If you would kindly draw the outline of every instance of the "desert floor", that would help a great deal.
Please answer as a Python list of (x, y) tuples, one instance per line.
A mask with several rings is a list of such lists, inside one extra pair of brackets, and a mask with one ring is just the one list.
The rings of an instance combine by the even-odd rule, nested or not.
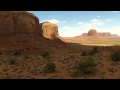
[[(20, 56), (12, 55), (0, 55), (0, 79), (119, 79), (120, 77), (120, 62), (118, 61), (112, 61), (110, 56), (116, 51), (114, 50), (120, 50), (120, 47), (118, 46), (112, 46), (114, 47), (108, 46), (99, 46), (98, 49), (101, 50), (93, 55), (80, 56), (82, 55), (80, 54), (84, 51), (88, 52), (91, 51), (94, 46), (80, 45), (81, 44), (68, 43), (68, 47), (69, 46), (71, 50), (62, 50), (62, 47), (61, 50), (56, 50), (55, 53), (48, 52), (50, 56), (51, 57), (47, 58), (42, 57), (42, 53), (38, 55), (18, 55)], [(96, 64), (96, 69), (94, 73), (82, 74), (80, 74), (76, 76), (74, 74), (75, 68), (73, 67), (77, 64), (74, 64), (84, 59), (90, 59), (88, 58), (92, 58)], [(48, 63), (51, 62), (55, 63), (56, 69), (55, 67), (55, 71), (48, 73), (44, 73), (43, 71), (46, 64)]]

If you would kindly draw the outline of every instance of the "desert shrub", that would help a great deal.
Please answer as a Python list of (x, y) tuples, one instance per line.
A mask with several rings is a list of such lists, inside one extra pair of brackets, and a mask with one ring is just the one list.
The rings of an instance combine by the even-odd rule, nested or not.
[(90, 50), (89, 55), (94, 55), (96, 53), (92, 51), (91, 52)]
[(48, 52), (44, 52), (42, 55), (43, 58), (50, 58), (50, 54)]
[(98, 47), (94, 46), (96, 47), (92, 47), (94, 48), (89, 52), (89, 55), (93, 55), (97, 53), (98, 51), (99, 53)]
[(10, 64), (15, 64), (15, 59), (11, 58), (9, 64), (12, 65)]
[(114, 61), (120, 61), (120, 51), (116, 51), (118, 52), (114, 52), (111, 56), (111, 59)]
[(73, 72), (69, 75), (74, 78), (80, 75), (81, 75), (85, 74), (79, 70), (77, 70)]
[(54, 72), (56, 67), (55, 64), (55, 63), (50, 62), (49, 64), (48, 62), (44, 68), (43, 72), (45, 73), (49, 73)]
[(87, 54), (86, 50), (85, 52), (84, 50), (81, 54), (81, 56), (86, 56)]
[(20, 56), (21, 54), (21, 52), (19, 51), (15, 51), (14, 54), (16, 56)]
[(98, 47), (96, 45), (94, 48), (93, 46), (93, 51), (97, 53), (98, 51), (99, 53)]
[(2, 55), (2, 52), (0, 52), (0, 55)]
[(76, 63), (75, 64), (74, 68), (77, 70), (74, 72), (75, 73), (71, 75), (77, 76), (83, 74), (94, 73), (96, 70), (96, 64), (93, 59), (94, 58), (90, 58), (89, 56), (89, 58), (82, 60)]

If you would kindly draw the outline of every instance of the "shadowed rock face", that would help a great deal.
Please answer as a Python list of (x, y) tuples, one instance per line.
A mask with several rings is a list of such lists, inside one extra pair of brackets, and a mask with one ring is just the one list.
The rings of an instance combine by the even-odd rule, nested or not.
[(15, 34), (26, 33), (38, 33), (39, 31), (39, 19), (37, 17), (30, 13), (23, 11), (0, 11), (0, 35), (9, 35), (15, 33)]
[(97, 31), (94, 29), (92, 29), (88, 31), (88, 36), (96, 36), (97, 35)]
[(49, 38), (53, 38), (59, 36), (58, 31), (58, 26), (56, 26), (56, 25), (49, 22), (45, 22), (40, 24), (41, 32), (42, 32), (44, 37)]
[[(33, 45), (34, 46), (38, 45), (35, 43), (40, 42), (40, 43), (44, 40), (40, 39), (43, 38), (42, 33), (40, 33), (39, 24), (39, 19), (34, 15), (28, 12), (24, 11), (0, 11), (0, 51), (2, 47), (3, 48), (6, 48), (4, 49), (9, 50), (11, 47), (12, 51), (16, 46), (17, 50), (19, 47), (22, 48), (29, 47)], [(27, 46), (28, 44), (29, 46)]]

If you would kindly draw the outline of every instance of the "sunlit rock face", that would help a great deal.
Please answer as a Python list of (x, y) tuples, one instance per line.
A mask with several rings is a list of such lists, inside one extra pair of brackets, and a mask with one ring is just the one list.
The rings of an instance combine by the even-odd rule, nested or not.
[(45, 22), (40, 24), (41, 32), (42, 32), (44, 37), (49, 38), (53, 38), (59, 36), (58, 31), (58, 26), (49, 22)]

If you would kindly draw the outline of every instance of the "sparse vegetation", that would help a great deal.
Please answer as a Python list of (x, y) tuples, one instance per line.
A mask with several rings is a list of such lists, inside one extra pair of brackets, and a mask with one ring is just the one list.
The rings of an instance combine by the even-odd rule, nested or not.
[[(119, 73), (120, 67), (120, 63), (118, 62), (114, 62), (109, 60), (111, 53), (112, 52), (108, 53), (107, 52), (103, 53), (100, 53), (92, 56), (86, 55), (88, 56), (80, 56), (79, 52), (78, 54), (72, 53), (74, 54), (69, 54), (69, 53), (64, 55), (64, 57), (63, 57), (58, 54), (56, 54), (56, 56), (51, 55), (53, 59), (46, 59), (46, 60), (40, 56), (37, 56), (41, 59), (34, 59), (36, 58), (36, 54), (35, 57), (33, 54), (32, 56), (30, 55), (15, 57), (17, 56), (8, 56), (4, 55), (0, 56), (0, 66), (1, 64), (0, 73), (2, 79), (5, 75), (5, 78), (9, 78), (7, 77), (9, 76), (12, 78), (18, 78), (17, 76), (12, 76), (15, 75), (23, 75), (19, 78), (29, 78), (31, 77), (36, 79), (37, 78), (48, 78), (52, 76), (59, 75), (57, 76), (59, 77), (52, 77), (55, 78), (61, 78), (61, 75), (64, 79), (65, 77), (70, 78), (82, 78), (80, 79), (85, 78), (86, 79), (93, 78), (114, 78), (114, 77), (116, 78), (120, 76), (116, 74)], [(58, 70), (55, 70), (56, 69), (56, 65), (58, 65)], [(10, 75), (7, 75), (6, 74), (6, 73), (10, 73)], [(68, 75), (72, 76), (70, 77), (66, 76)], [(101, 56), (103, 58), (98, 58)], [(95, 73), (96, 71), (97, 70), (98, 73)], [(66, 75), (64, 78), (64, 74), (66, 74)], [(106, 57), (103, 56), (106, 55)], [(98, 66), (96, 67), (96, 64)], [(28, 76), (30, 76), (29, 77), (25, 77)], [(105, 61), (108, 60), (107, 62)], [(54, 64), (49, 64), (52, 63)], [(53, 72), (55, 71), (55, 73)], [(50, 74), (48, 74), (49, 72)], [(52, 75), (50, 76), (48, 75)], [(27, 60), (24, 60), (25, 59)], [(50, 60), (52, 61), (49, 61)], [(93, 77), (94, 76), (96, 77)]]
[(11, 58), (9, 64), (11, 65), (15, 64), (15, 59)]
[(89, 58), (82, 60), (81, 61), (76, 63), (74, 67), (76, 70), (74, 73), (74, 74), (71, 75), (76, 76), (77, 76), (81, 74), (85, 74), (92, 73), (96, 71), (96, 64), (93, 59), (94, 58), (89, 57)]
[(20, 56), (21, 54), (21, 52), (19, 51), (15, 51), (14, 54), (16, 56)]
[(55, 64), (55, 63), (50, 62), (49, 64), (48, 62), (44, 68), (43, 72), (45, 73), (49, 73), (54, 72), (56, 67)]
[(7, 71), (8, 70), (5, 66), (3, 69), (3, 71)]
[(116, 45), (120, 45), (120, 39), (118, 38), (109, 38), (96, 40), (90, 40), (92, 39), (88, 40), (83, 40), (77, 39), (71, 38), (73, 39), (67, 39), (71, 42), (74, 43), (78, 43), (84, 45), (98, 45), (99, 46), (104, 45), (108, 45), (112, 46)]
[(50, 58), (50, 54), (48, 52), (44, 52), (42, 55), (43, 58)]
[(94, 48), (89, 52), (89, 55), (93, 55), (99, 52), (97, 45), (96, 47), (92, 47)]
[(120, 61), (120, 51), (118, 51), (116, 52), (111, 55), (111, 59), (114, 61)]
[(72, 72), (70, 76), (74, 78), (77, 77), (84, 74), (82, 73), (84, 72), (82, 72), (78, 70), (77, 70), (73, 72)]
[(2, 52), (0, 52), (0, 55), (2, 55)]
[(85, 52), (84, 50), (81, 54), (81, 56), (86, 56), (87, 54), (86, 50)]

